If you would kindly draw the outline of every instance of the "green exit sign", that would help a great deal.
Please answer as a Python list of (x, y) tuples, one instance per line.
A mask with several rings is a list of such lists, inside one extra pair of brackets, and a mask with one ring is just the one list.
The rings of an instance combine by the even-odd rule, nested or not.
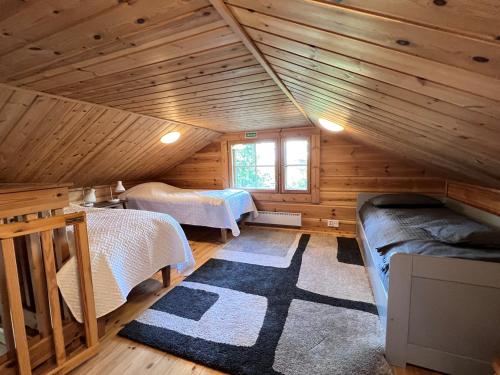
[(255, 132), (246, 132), (245, 134), (245, 138), (257, 138), (257, 133)]

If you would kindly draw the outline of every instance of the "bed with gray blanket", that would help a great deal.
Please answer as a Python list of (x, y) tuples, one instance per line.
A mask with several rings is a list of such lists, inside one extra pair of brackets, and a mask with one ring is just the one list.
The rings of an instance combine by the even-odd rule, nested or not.
[[(456, 212), (446, 207), (400, 208), (378, 208), (368, 201), (360, 209), (359, 214), (366, 236), (382, 282), (387, 290), (389, 276), (390, 260), (393, 255), (401, 253), (466, 259), (496, 262), (500, 262), (500, 232), (490, 244), (487, 237), (493, 237), (493, 234), (485, 234), (488, 226)], [(457, 233), (475, 234), (482, 245), (463, 243), (456, 244), (442, 241), (438, 234), (447, 230), (451, 231), (450, 235)], [(487, 238), (480, 238), (481, 234)]]
[(500, 242), (499, 217), (446, 198), (438, 199), (414, 195), (393, 195), (361, 194), (358, 198), (358, 241), (362, 250), (380, 317), (386, 333), (386, 356), (391, 364), (403, 367), (408, 363), (452, 374), (489, 374), (491, 370), (491, 358), (500, 354)]

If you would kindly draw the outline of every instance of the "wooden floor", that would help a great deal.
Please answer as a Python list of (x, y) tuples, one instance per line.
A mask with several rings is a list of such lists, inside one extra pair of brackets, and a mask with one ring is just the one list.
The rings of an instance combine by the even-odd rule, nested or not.
[[(182, 277), (173, 269), (172, 274), (172, 285), (168, 288), (162, 288), (159, 273), (153, 279), (146, 281), (134, 290), (129, 297), (128, 303), (109, 315), (106, 319), (106, 333), (103, 339), (101, 351), (98, 355), (72, 372), (73, 375), (99, 375), (104, 374), (111, 375), (144, 374), (181, 375), (211, 375), (223, 373), (126, 339), (117, 336), (118, 331), (126, 324), (137, 316), (182, 281)], [(222, 244), (218, 240), (218, 232), (210, 230), (199, 230), (188, 228), (187, 233), (196, 261), (196, 267), (202, 266)], [(410, 366), (406, 369), (394, 368), (394, 375), (429, 375), (437, 373)]]

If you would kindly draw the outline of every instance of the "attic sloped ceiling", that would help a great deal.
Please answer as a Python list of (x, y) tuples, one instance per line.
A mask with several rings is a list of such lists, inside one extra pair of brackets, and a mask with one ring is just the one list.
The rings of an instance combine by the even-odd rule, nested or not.
[(174, 121), (181, 122), (225, 132), (241, 130), (299, 126), (307, 125), (308, 121), (278, 87), (207, 0), (93, 0), (85, 1), (41, 0), (26, 2), (7, 0), (0, 15), (0, 80), (11, 85), (28, 87), (32, 89)]
[[(213, 131), (83, 102), (12, 87), (0, 84), (0, 182), (74, 182), (75, 186), (85, 186), (112, 182), (118, 180), (135, 180), (151, 178), (163, 174), (169, 169), (219, 137), (221, 134)], [(160, 144), (161, 136), (172, 131), (181, 132), (181, 138), (174, 144)]]
[(87, 1), (37, 0), (27, 2), (4, 0), (0, 17), (0, 81), (19, 86), (155, 117), (159, 119), (226, 132), (302, 126), (317, 122), (320, 117), (340, 123), (364, 141), (449, 171), (451, 175), (496, 187), (500, 186), (500, 73), (499, 5), (487, 0), (410, 1), (314, 0), (92, 0)]
[(237, 20), (314, 123), (321, 117), (342, 124), (367, 142), (437, 166), (488, 185), (500, 186), (500, 45), (499, 32), (500, 6), (489, 1), (372, 1), (346, 0), (342, 1), (290, 0), (226, 0), (226, 8), (221, 0), (212, 0), (224, 13), (224, 7)]

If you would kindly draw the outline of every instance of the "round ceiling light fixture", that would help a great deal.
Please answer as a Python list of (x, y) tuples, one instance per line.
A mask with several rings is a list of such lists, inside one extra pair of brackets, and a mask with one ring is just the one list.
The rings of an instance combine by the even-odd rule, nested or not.
[(180, 132), (170, 132), (161, 137), (161, 139), (160, 141), (165, 144), (170, 144), (176, 142), (180, 137)]
[(340, 132), (344, 130), (344, 128), (343, 126), (323, 118), (320, 118), (319, 121), (320, 125), (325, 129), (334, 132)]

